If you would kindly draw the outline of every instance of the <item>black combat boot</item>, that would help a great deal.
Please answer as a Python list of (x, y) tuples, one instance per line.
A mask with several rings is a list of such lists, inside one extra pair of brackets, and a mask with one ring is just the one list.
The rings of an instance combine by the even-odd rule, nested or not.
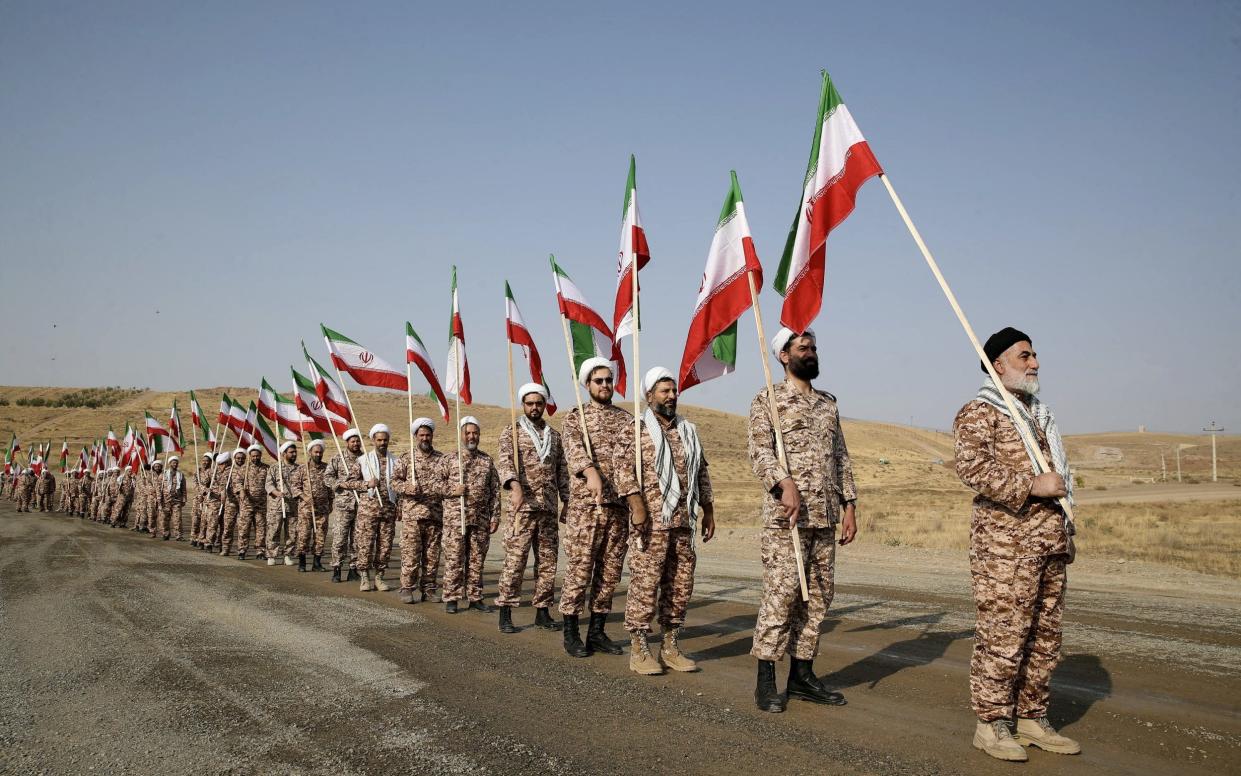
[(513, 625), (511, 613), (512, 611), (510, 606), (499, 606), (499, 628), (500, 632), (508, 634), (517, 633), (518, 629)]
[(830, 705), (846, 705), (846, 700), (841, 693), (829, 690), (822, 685), (814, 674), (812, 668), (812, 661), (792, 658), (786, 692), (789, 697), (796, 697), (816, 703)]
[(244, 551), (238, 553), (238, 560), (241, 561), (245, 561), (246, 559), (246, 554)]
[(484, 613), (490, 613), (492, 610), (490, 606), (486, 604), (481, 600), (473, 601), (474, 600), (468, 602), (468, 609), (478, 611)]
[(456, 614), (458, 609), (458, 603), (456, 600), (453, 600), (445, 602), (445, 612), (448, 614)]
[(536, 608), (535, 626), (539, 628), (549, 630), (561, 630), (561, 623), (554, 621), (550, 615), (547, 607)]
[(775, 679), (775, 666), (774, 661), (758, 660), (757, 684), (754, 695), (757, 707), (761, 710), (774, 713), (779, 713), (785, 710), (787, 699), (777, 691)]
[(589, 657), (592, 652), (589, 646), (582, 642), (579, 630), (579, 618), (575, 615), (565, 615), (563, 623), (563, 642), (566, 653), (571, 656), (580, 658)]
[(356, 567), (349, 567), (346, 577), (346, 581), (356, 581), (360, 578)]
[(608, 638), (604, 630), (607, 614), (591, 612), (587, 637), (587, 643), (592, 649), (614, 655), (624, 654), (622, 646)]
[(313, 558), (313, 562), (312, 571), (325, 571), (326, 569), (322, 566), (321, 561), (321, 555), (315, 555)]
[(331, 582), (336, 583), (342, 582), (341, 571), (339, 567), (334, 567), (332, 573)]
[(306, 558), (304, 554), (298, 554), (298, 572), (307, 572), (306, 563)]

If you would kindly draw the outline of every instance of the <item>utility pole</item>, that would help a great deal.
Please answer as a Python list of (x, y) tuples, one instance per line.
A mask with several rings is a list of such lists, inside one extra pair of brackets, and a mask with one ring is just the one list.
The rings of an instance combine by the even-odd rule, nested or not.
[(1216, 434), (1221, 433), (1226, 429), (1217, 426), (1214, 420), (1212, 420), (1210, 427), (1202, 429), (1205, 432), (1210, 433), (1212, 442), (1212, 481), (1217, 482)]

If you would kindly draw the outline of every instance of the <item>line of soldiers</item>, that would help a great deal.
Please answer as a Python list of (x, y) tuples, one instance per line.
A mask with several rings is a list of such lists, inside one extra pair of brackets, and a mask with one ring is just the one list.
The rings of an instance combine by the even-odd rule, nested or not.
[[(710, 542), (715, 530), (711, 477), (696, 426), (677, 412), (678, 390), (673, 374), (659, 366), (645, 373), (641, 386), (647, 405), (636, 450), (634, 416), (614, 403), (611, 362), (597, 357), (584, 361), (577, 375), (590, 400), (567, 413), (559, 433), (543, 419), (548, 395), (543, 385), (528, 383), (517, 392), (522, 414), (501, 432), (497, 459), (478, 449), (482, 424), (470, 415), (459, 420), (460, 455), (435, 450), (435, 422), (423, 417), (410, 424), (414, 448), (398, 457), (389, 452), (390, 429), (382, 423), (370, 428), (368, 452), (356, 428), (342, 435), (346, 446), (325, 463), (322, 440), (307, 442), (308, 461), (298, 465), (296, 444), (286, 441), (275, 466), (263, 463), (261, 447), (203, 456), (196, 474), (189, 537), (195, 547), (246, 560), (252, 536), (257, 559), (319, 570), (332, 526), (332, 582), (359, 580), (361, 591), (391, 591), (386, 575), (398, 518), (402, 526), (397, 599), (408, 605), (438, 598), (452, 614), (460, 605), (486, 613), (481, 574), (492, 535), (500, 529), (503, 492), (508, 491), (503, 562), (496, 598), (501, 633), (514, 633), (513, 609), (521, 606), (523, 574), (533, 554), (535, 627), (561, 631), (565, 652), (574, 657), (624, 653), (604, 630), (627, 555), (630, 579), (623, 622), (630, 639), (629, 668), (640, 675), (698, 671), (697, 662), (680, 649), (679, 636), (694, 585), (697, 537)], [(1007, 328), (989, 339), (985, 350), (1005, 386), (1025, 407), (1039, 445), (1060, 471), (1033, 475), (1021, 439), (989, 382), (956, 418), (956, 467), (962, 481), (977, 492), (971, 535), (971, 568), (978, 623), (970, 685), (977, 722), (973, 745), (999, 759), (1025, 760), (1023, 745), (1074, 755), (1081, 747), (1052, 728), (1046, 717), (1050, 675), (1059, 657), (1066, 563), (1071, 562), (1071, 525), (1055, 501), (1066, 494), (1067, 461), (1049, 409), (1036, 400), (1038, 363), (1027, 335)], [(836, 547), (855, 539), (857, 490), (834, 396), (812, 386), (819, 373), (816, 334), (780, 329), (770, 346), (786, 377), (751, 401), (747, 442), (752, 471), (763, 484), (762, 592), (751, 652), (757, 661), (756, 706), (781, 713), (790, 697), (838, 707), (847, 701), (817, 678), (812, 668), (834, 591)], [(112, 469), (97, 478), (73, 476), (62, 491), (62, 510), (180, 541), (187, 484), (175, 456), (135, 475)], [(557, 622), (551, 615), (562, 523), (566, 561)], [(27, 471), (14, 479), (19, 505), (28, 504), (34, 477)], [(777, 690), (774, 665), (788, 655), (790, 666), (784, 693)], [(658, 651), (649, 642), (652, 619), (662, 630)], [(1016, 735), (1007, 725), (1017, 715)]]
[(19, 512), (29, 512), (36, 511), (45, 512), (52, 511), (52, 501), (56, 488), (56, 479), (49, 467), (45, 466), (37, 474), (33, 466), (24, 467), (14, 464), (12, 471), (4, 475), (4, 480), (0, 482), (0, 493), (7, 494), (16, 505)]

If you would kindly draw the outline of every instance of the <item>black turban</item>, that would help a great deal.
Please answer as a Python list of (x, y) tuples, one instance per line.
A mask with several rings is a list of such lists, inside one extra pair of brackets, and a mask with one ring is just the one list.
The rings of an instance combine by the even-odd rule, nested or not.
[[(1032, 342), (1031, 338), (1023, 332), (1012, 327), (1005, 327), (988, 338), (983, 348), (989, 363), (994, 361), (1014, 344), (1024, 341)], [(982, 372), (987, 373), (986, 364), (981, 364)]]

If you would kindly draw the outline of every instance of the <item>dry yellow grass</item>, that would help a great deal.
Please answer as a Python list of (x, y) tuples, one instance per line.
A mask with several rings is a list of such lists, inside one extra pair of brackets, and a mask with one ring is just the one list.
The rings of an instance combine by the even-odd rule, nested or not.
[[(972, 494), (959, 483), (952, 468), (952, 439), (949, 434), (891, 424), (846, 419), (843, 423), (861, 495), (859, 541), (913, 547), (966, 549)], [(1079, 546), (1084, 553), (1155, 561), (1206, 572), (1241, 576), (1241, 500), (1166, 504), (1090, 504), (1079, 507)], [(175, 394), (188, 432), (190, 423), (187, 393), (141, 392), (111, 407), (95, 409), (62, 409), (14, 406), (18, 397), (56, 398), (71, 389), (0, 387), (0, 398), (11, 402), (0, 408), (0, 439), (7, 440), (10, 428), (17, 431), (24, 444), (68, 438), (73, 454), (112, 425), (119, 434), (127, 420), (140, 425), (145, 409), (164, 421)], [(1182, 451), (1182, 470), (1187, 479), (1209, 479), (1210, 443), (1203, 436), (1123, 433), (1069, 437), (1070, 455), (1088, 491), (1160, 477), (1160, 451), (1166, 455), (1170, 476), (1174, 476), (1174, 445), (1195, 445)], [(698, 424), (710, 462), (718, 516), (723, 524), (756, 525), (762, 492), (751, 473), (746, 452), (746, 425), (744, 417), (709, 409), (686, 407), (685, 412)], [(380, 420), (392, 426), (397, 451), (408, 449), (406, 398), (395, 393), (355, 391), (352, 396), (364, 429)], [(499, 432), (509, 421), (509, 409), (476, 404), (468, 410), (483, 422), (483, 449), (494, 450)], [(1220, 479), (1241, 483), (1241, 436), (1219, 438)], [(205, 410), (214, 418), (222, 390), (247, 403), (256, 396), (253, 389), (214, 388), (195, 391)], [(436, 417), (437, 410), (430, 398), (416, 397), (414, 414)], [(438, 447), (452, 448), (452, 436), (440, 430)], [(563, 413), (571, 406), (570, 397), (561, 397)]]

